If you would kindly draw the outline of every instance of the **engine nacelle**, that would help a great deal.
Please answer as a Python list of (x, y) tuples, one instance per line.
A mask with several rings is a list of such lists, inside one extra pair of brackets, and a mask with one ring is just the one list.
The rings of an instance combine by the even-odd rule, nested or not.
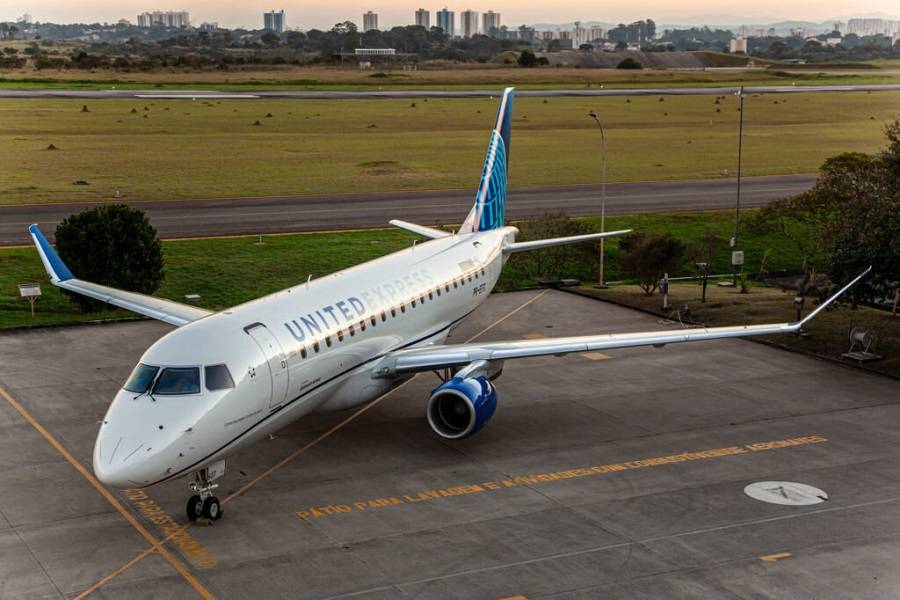
[(427, 405), (427, 419), (432, 430), (445, 439), (460, 439), (468, 437), (479, 431), (488, 421), (494, 413), (497, 405), (497, 395), (493, 384), (482, 376), (471, 378), (455, 377), (435, 388), (430, 395)]

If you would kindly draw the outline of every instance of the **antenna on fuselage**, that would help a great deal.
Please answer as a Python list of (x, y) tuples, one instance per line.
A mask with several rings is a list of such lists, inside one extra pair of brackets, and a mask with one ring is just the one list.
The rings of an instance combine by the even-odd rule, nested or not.
[(306, 283), (306, 287), (308, 290), (309, 286), (312, 276), (312, 274), (309, 274)]

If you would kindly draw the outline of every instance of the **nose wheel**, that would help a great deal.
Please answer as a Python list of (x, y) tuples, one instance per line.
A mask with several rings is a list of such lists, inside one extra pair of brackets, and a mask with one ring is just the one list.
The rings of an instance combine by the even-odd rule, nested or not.
[(215, 521), (222, 517), (223, 513), (219, 499), (213, 495), (213, 490), (218, 487), (218, 484), (212, 483), (207, 469), (203, 469), (195, 474), (195, 479), (190, 484), (191, 490), (195, 492), (188, 501), (186, 508), (186, 513), (187, 517), (191, 522), (195, 522), (202, 517), (209, 521)]

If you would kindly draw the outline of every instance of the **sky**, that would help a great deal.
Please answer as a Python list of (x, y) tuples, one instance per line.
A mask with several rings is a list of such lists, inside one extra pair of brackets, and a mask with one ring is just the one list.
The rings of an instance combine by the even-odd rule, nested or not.
[[(27, 11), (35, 20), (54, 22), (114, 22), (122, 18), (135, 22), (137, 13), (149, 10), (188, 10), (193, 24), (214, 20), (224, 27), (261, 28), (263, 11), (285, 9), (288, 27), (302, 29), (329, 28), (336, 22), (348, 20), (361, 24), (363, 13), (368, 10), (378, 13), (380, 28), (412, 23), (415, 8), (424, 7), (434, 12), (445, 5), (440, 2), (432, 4), (418, 0), (347, 0), (343, 2), (312, 2), (308, 0), (244, 0), (228, 3), (217, 0), (25, 0), (0, 0), (0, 21), (14, 20)], [(726, 16), (740, 15), (742, 23), (770, 22), (784, 20), (822, 21), (839, 17), (876, 14), (900, 16), (900, 3), (896, 0), (859, 0), (851, 4), (844, 0), (758, 0), (741, 7), (712, 0), (632, 0), (610, 3), (593, 0), (570, 0), (563, 2), (523, 2), (519, 0), (465, 0), (465, 4), (450, 2), (446, 5), (457, 13), (466, 9), (484, 12), (490, 9), (501, 13), (503, 25), (515, 26), (524, 23), (564, 23), (574, 21), (628, 22), (649, 17), (662, 24), (691, 21), (736, 24)]]

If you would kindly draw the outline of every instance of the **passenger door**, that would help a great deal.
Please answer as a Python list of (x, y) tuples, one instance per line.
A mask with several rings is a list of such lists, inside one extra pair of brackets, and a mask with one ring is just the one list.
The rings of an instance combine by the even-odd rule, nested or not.
[(259, 347), (266, 358), (271, 382), (271, 392), (269, 402), (270, 409), (277, 407), (284, 402), (288, 388), (289, 378), (289, 372), (287, 368), (287, 358), (281, 345), (268, 328), (261, 323), (255, 323), (244, 328), (245, 332), (249, 335)]

